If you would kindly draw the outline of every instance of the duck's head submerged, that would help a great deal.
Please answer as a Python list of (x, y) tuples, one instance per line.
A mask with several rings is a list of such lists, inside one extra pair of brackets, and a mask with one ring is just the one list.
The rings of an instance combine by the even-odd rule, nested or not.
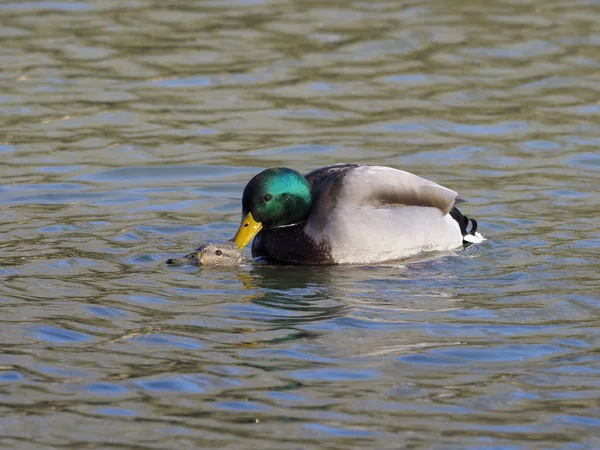
[(263, 171), (250, 180), (244, 190), (242, 198), (242, 221), (234, 239), (237, 245), (241, 249), (247, 245), (261, 229), (268, 229), (286, 226), (304, 221), (308, 216), (312, 203), (311, 188), (306, 179), (298, 172), (287, 168), (272, 168)]
[(186, 264), (210, 266), (233, 266), (241, 264), (243, 258), (240, 250), (234, 241), (229, 241), (225, 243), (206, 243), (202, 245), (195, 251), (186, 255), (181, 258), (174, 258), (167, 260), (167, 264), (171, 264), (175, 265)]

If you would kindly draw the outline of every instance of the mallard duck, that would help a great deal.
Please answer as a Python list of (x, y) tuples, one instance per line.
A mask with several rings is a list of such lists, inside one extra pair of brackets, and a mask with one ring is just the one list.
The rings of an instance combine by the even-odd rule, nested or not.
[(477, 233), (477, 222), (464, 216), (454, 205), (463, 201), (455, 191), (407, 172), (388, 167), (353, 164), (340, 164), (317, 169), (304, 176), (290, 168), (273, 168), (265, 170), (252, 178), (243, 191), (242, 202), (242, 220), (234, 239), (239, 248), (243, 248), (253, 240), (252, 256), (275, 262), (302, 264), (367, 264), (402, 259), (424, 251), (454, 249), (483, 240), (482, 234)]
[(229, 241), (224, 243), (204, 243), (197, 248), (194, 252), (188, 254), (181, 258), (174, 258), (167, 260), (167, 264), (176, 265), (186, 264), (210, 266), (233, 266), (241, 264), (242, 260), (242, 253), (234, 241)]

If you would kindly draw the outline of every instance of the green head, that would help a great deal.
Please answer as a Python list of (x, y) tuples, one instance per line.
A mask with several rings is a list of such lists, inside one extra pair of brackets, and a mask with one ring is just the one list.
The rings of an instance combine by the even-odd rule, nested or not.
[(311, 188), (306, 179), (299, 172), (286, 168), (272, 168), (263, 171), (250, 180), (244, 190), (242, 200), (242, 213), (245, 218), (250, 212), (255, 221), (262, 224), (265, 229), (278, 227), (301, 222), (307, 218), (312, 204)]

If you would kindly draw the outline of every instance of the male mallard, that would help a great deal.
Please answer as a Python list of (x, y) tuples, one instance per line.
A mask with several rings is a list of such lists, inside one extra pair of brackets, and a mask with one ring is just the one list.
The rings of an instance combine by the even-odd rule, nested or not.
[(250, 180), (244, 190), (242, 200), (242, 221), (234, 239), (240, 250), (254, 238), (251, 255), (285, 263), (318, 264), (374, 263), (405, 258), (423, 251), (456, 249), (465, 243), (481, 242), (482, 237), (476, 230), (477, 222), (461, 214), (454, 204), (461, 202), (456, 192), (410, 173), (388, 167), (353, 164), (339, 164), (314, 170), (305, 176), (289, 168), (271, 168), (260, 173)]

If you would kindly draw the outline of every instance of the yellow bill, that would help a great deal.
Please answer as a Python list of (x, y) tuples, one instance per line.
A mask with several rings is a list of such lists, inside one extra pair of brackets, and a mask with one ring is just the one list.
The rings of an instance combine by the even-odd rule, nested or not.
[(248, 213), (242, 220), (238, 230), (234, 237), (234, 240), (240, 250), (250, 243), (255, 236), (262, 228), (262, 223), (255, 221), (251, 213)]

